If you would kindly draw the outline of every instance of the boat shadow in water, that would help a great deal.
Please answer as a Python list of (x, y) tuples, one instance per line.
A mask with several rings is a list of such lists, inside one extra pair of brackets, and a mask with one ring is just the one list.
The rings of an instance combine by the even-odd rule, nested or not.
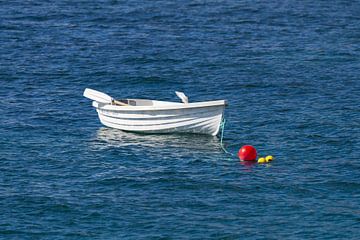
[(158, 148), (162, 148), (166, 149), (171, 148), (176, 148), (184, 150), (192, 150), (210, 152), (216, 152), (221, 153), (220, 141), (218, 137), (208, 135), (194, 134), (147, 134), (128, 132), (112, 128), (101, 127), (97, 131), (95, 138), (92, 145), (95, 149), (104, 149), (120, 147), (122, 148), (127, 147), (135, 147)]

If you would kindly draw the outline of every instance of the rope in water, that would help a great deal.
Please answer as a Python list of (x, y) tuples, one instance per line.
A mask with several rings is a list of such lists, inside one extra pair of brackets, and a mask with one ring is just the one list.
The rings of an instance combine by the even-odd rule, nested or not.
[(221, 132), (220, 145), (223, 151), (228, 154), (232, 156), (233, 156), (235, 155), (226, 150), (226, 148), (224, 146), (223, 140), (224, 136), (224, 132), (225, 128), (226, 120), (227, 119), (223, 118), (220, 124)]

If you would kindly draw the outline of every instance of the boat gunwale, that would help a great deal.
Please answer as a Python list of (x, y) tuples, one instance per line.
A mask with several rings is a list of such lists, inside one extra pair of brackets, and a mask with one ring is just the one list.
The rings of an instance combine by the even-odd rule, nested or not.
[(108, 104), (103, 104), (96, 102), (98, 101), (93, 101), (93, 107), (97, 108), (98, 109), (114, 111), (157, 111), (178, 110), (183, 110), (197, 108), (202, 108), (222, 106), (226, 108), (227, 104), (226, 100), (216, 100), (214, 101), (196, 102), (184, 104), (179, 103), (175, 102), (166, 102), (169, 103), (174, 103), (174, 105), (156, 106), (120, 106)]

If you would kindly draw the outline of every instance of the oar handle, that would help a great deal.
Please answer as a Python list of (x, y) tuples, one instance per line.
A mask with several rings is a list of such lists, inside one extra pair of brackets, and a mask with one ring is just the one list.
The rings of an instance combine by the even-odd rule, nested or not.
[(114, 99), (113, 98), (111, 103), (114, 105), (124, 106), (128, 106), (129, 105), (120, 101), (118, 101)]

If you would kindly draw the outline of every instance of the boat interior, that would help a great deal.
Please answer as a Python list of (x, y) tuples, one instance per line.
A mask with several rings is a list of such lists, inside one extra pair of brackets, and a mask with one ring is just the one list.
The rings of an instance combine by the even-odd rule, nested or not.
[(144, 99), (126, 99), (114, 100), (113, 99), (112, 104), (123, 106), (161, 106), (178, 105), (187, 104), (188, 102), (188, 97), (182, 92), (175, 91), (176, 95), (182, 100), (182, 103), (176, 102), (159, 101)]
[[(121, 99), (115, 101), (115, 105), (121, 105), (126, 104), (124, 105), (135, 106), (162, 106), (177, 105), (181, 105), (184, 103), (174, 102), (158, 101), (154, 100), (140, 99)], [(117, 104), (116, 104), (116, 102), (119, 102), (123, 104)]]

